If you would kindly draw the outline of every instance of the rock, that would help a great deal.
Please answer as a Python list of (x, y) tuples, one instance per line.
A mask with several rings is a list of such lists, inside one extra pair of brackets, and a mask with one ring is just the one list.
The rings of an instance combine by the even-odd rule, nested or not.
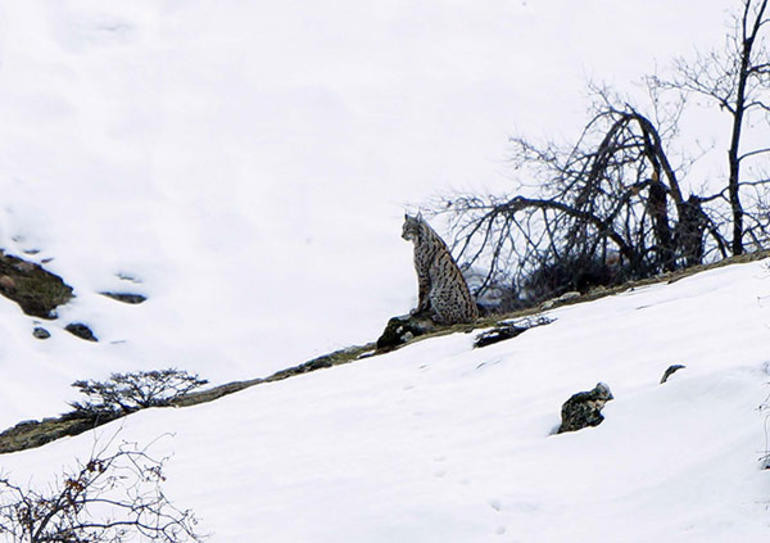
[(147, 299), (144, 295), (132, 293), (116, 292), (99, 292), (103, 295), (124, 303), (131, 304), (139, 304), (143, 302)]
[(557, 433), (579, 430), (586, 427), (599, 425), (604, 419), (600, 412), (604, 406), (606, 402), (614, 398), (609, 388), (606, 384), (600, 382), (590, 391), (579, 392), (570, 397), (563, 405), (561, 411), (562, 421)]
[(0, 278), (0, 286), (4, 289), (11, 290), (15, 289), (15, 282), (11, 276), (7, 275), (2, 275)]
[(563, 302), (572, 300), (580, 297), (581, 293), (577, 291), (568, 291), (557, 298), (558, 301)]
[(58, 276), (47, 271), (39, 265), (5, 253), (0, 248), (0, 294), (18, 303), (25, 314), (46, 319), (52, 319), (56, 318), (55, 308), (67, 302), (73, 297), (73, 289)]
[(540, 306), (540, 310), (545, 310), (553, 308), (555, 305), (564, 303), (579, 298), (581, 295), (581, 293), (577, 291), (569, 291), (555, 298), (550, 299), (541, 303)]
[(38, 326), (34, 328), (33, 332), (33, 336), (38, 339), (44, 340), (49, 338), (51, 334), (44, 328)]
[(661, 384), (665, 383), (672, 374), (680, 369), (687, 367), (680, 364), (675, 364), (668, 367), (665, 371), (660, 381), (660, 385)]
[(98, 338), (96, 337), (88, 326), (82, 323), (70, 323), (64, 329), (76, 336), (89, 341), (98, 342)]
[(425, 334), (435, 329), (435, 324), (427, 317), (420, 315), (404, 315), (391, 318), (388, 322), (383, 332), (376, 342), (376, 348), (378, 352), (387, 352), (409, 341), (415, 337)]
[(507, 322), (501, 323), (492, 329), (481, 333), (474, 339), (474, 348), (484, 347), (498, 342), (513, 338), (531, 328), (552, 323), (554, 319), (542, 317), (536, 318), (527, 318), (514, 322)]

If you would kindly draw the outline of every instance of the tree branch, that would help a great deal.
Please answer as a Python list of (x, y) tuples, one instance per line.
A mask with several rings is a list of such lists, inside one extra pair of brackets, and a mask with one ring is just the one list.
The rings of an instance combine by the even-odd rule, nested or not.
[(757, 155), (765, 153), (770, 152), (770, 148), (762, 148), (764, 149), (759, 149), (748, 152), (745, 153), (738, 157), (738, 160), (741, 161), (746, 158)]
[(554, 200), (536, 199), (528, 198), (521, 196), (516, 196), (505, 205), (512, 214), (527, 207), (531, 207), (543, 209), (555, 209), (566, 213), (573, 217), (584, 220), (592, 224), (598, 228), (617, 244), (621, 252), (626, 256), (630, 258), (633, 254), (633, 250), (625, 241), (622, 237), (611, 229), (606, 221), (590, 213), (580, 210), (568, 205)]

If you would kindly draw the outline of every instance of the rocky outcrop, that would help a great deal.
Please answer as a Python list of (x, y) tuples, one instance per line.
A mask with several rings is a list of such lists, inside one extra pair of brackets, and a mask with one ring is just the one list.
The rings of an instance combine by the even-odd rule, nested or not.
[(38, 447), (50, 442), (66, 436), (74, 436), (111, 421), (119, 417), (115, 416), (89, 417), (65, 416), (57, 418), (47, 418), (40, 421), (32, 420), (19, 423), (0, 434), (0, 454)]
[(588, 391), (579, 392), (570, 397), (563, 405), (561, 411), (562, 422), (556, 433), (560, 433), (574, 431), (591, 426), (598, 426), (604, 419), (601, 411), (606, 403), (614, 398), (608, 386), (604, 383), (600, 382), (592, 390)]
[(56, 307), (68, 302), (73, 296), (73, 288), (63, 282), (61, 277), (47, 271), (38, 264), (24, 260), (15, 256), (5, 254), (3, 250), (0, 250), (0, 294), (14, 301), (21, 307), (22, 311), (28, 315), (50, 320), (56, 318)]
[(392, 350), (416, 337), (435, 330), (436, 326), (428, 317), (418, 314), (392, 317), (388, 322), (383, 332), (376, 342), (376, 348), (378, 352), (386, 352)]

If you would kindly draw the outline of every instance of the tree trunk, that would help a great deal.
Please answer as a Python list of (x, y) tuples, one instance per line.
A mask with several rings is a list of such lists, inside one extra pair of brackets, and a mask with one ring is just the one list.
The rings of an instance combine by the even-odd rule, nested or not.
[(728, 192), (733, 220), (733, 228), (732, 251), (735, 256), (743, 253), (743, 245), (742, 241), (743, 231), (743, 209), (740, 202), (739, 191), (740, 168), (739, 151), (742, 125), (745, 109), (745, 93), (748, 61), (751, 49), (751, 40), (744, 41), (735, 106), (733, 114), (733, 123), (730, 147), (728, 151), (729, 171)]
[(667, 192), (665, 187), (658, 179), (657, 171), (655, 172), (651, 183), (649, 187), (649, 194), (647, 203), (647, 207), (653, 222), (653, 229), (655, 233), (656, 243), (656, 251), (658, 263), (665, 271), (672, 271), (675, 267), (675, 254), (673, 240), (668, 220), (667, 207)]
[(749, 30), (749, 18), (752, 4), (751, 0), (744, 0), (744, 10), (741, 22), (742, 26), (740, 61), (734, 109), (732, 110), (733, 122), (730, 147), (728, 151), (729, 169), (728, 192), (733, 218), (733, 231), (732, 250), (734, 255), (742, 254), (744, 250), (742, 241), (743, 233), (743, 218), (744, 212), (739, 198), (740, 175), (740, 160), (739, 153), (742, 124), (746, 108), (746, 92), (748, 78), (752, 69), (751, 56), (754, 43), (763, 22), (764, 13), (767, 5), (767, 0), (763, 0), (755, 14), (755, 19)]

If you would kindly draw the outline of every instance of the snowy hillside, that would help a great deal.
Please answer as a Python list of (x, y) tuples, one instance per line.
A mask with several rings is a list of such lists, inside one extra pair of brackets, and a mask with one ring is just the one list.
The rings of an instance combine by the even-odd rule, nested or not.
[[(77, 394), (69, 385), (77, 379), (103, 379), (113, 372), (178, 366), (217, 383), (263, 376), (335, 349), (374, 340), (390, 317), (408, 311), (417, 301), (411, 247), (399, 237), (404, 210), (456, 189), (487, 191), (511, 186), (507, 137), (519, 133), (568, 140), (583, 126), (586, 78), (609, 82), (631, 95), (640, 91), (631, 81), (664, 65), (674, 56), (722, 43), (729, 1), (606, 0), (445, 2), (134, 0), (130, 2), (25, 0), (0, 4), (0, 249), (44, 265), (74, 287), (76, 297), (50, 322), (24, 315), (16, 304), (0, 297), (0, 431), (22, 420), (57, 416)], [(40, 486), (114, 434), (171, 454), (166, 489), (176, 504), (194, 509), (214, 542), (435, 541), (698, 541), (766, 541), (770, 527), (770, 481), (759, 460), (767, 450), (763, 404), (770, 379), (770, 271), (756, 261), (549, 312), (557, 321), (486, 349), (472, 350), (473, 335), (459, 334), (425, 340), (393, 353), (247, 390), (211, 403), (182, 409), (148, 410), (83, 435), (0, 458), (0, 475)], [(605, 381), (614, 393), (601, 426), (571, 434), (551, 435), (567, 397)], [(721, 174), (720, 120), (707, 112), (682, 122), (706, 144), (714, 139), (716, 162), (704, 157), (693, 184)], [(81, 341), (63, 330), (69, 322), (87, 322), (101, 341)], [(123, 290), (148, 296), (142, 305), (126, 305), (98, 294)], [(659, 386), (661, 373), (674, 362), (688, 366)], [(40, 324), (52, 333), (40, 341), (31, 333)]]
[[(376, 336), (388, 318), (414, 306), (415, 288), (410, 249), (398, 236), (404, 207), (456, 188), (492, 189), (510, 185), (506, 138), (516, 132), (569, 138), (582, 124), (587, 76), (633, 89), (629, 82), (695, 45), (721, 44), (727, 0), (701, 2), (697, 11), (665, 1), (583, 2), (390, 3), (370, 2), (93, 1), (49, 2), (33, 0), (0, 5), (0, 246), (13, 255), (30, 250), (75, 288), (77, 298), (62, 311), (48, 343), (29, 342), (33, 323), (12, 305), (0, 304), (2, 364), (0, 426), (61, 411), (74, 378), (107, 376), (111, 371), (178, 365), (218, 382), (264, 375), (316, 355)], [(128, 288), (150, 297), (144, 305), (129, 308), (97, 295), (98, 291)], [(87, 322), (102, 341), (97, 346), (74, 341), (60, 329), (71, 320)], [(32, 386), (48, 391), (34, 406), (26, 400)], [(142, 282), (125, 284), (117, 275), (130, 275)]]
[[(250, 389), (211, 403), (189, 408), (147, 410), (87, 434), (2, 458), (3, 469), (19, 480), (41, 482), (51, 478), (74, 457), (86, 458), (94, 445), (120, 429), (119, 438), (147, 443), (163, 435), (153, 448), (158, 454), (171, 453), (166, 489), (178, 505), (195, 509), (215, 541), (317, 542), (322, 541), (549, 542), (602, 540), (624, 542), (672, 541), (691, 542), (765, 541), (770, 533), (770, 471), (760, 469), (766, 443), (763, 412), (757, 409), (769, 393), (770, 366), (766, 349), (770, 319), (770, 274), (764, 261), (705, 272), (667, 285), (656, 285), (548, 312), (556, 321), (495, 345), (474, 351), (469, 333), (424, 340), (392, 353)], [(549, 435), (559, 422), (559, 406), (574, 392), (590, 388), (600, 379), (610, 386), (616, 398), (604, 407), (605, 421), (598, 427), (567, 434)], [(672, 362), (687, 365), (661, 386), (658, 379)]]

